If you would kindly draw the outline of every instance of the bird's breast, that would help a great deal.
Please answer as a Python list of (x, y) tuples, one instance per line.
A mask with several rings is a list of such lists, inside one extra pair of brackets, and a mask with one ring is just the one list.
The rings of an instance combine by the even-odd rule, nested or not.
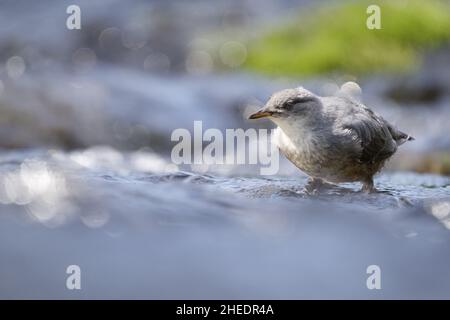
[(312, 133), (304, 130), (296, 130), (295, 133), (286, 133), (282, 128), (278, 127), (274, 133), (273, 141), (287, 158), (300, 169), (308, 174), (313, 175), (318, 171), (320, 171), (323, 160), (321, 158), (324, 152), (320, 152), (320, 143)]

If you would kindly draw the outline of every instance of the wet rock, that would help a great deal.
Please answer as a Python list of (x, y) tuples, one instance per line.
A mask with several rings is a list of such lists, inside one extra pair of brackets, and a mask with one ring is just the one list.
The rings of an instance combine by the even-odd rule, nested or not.
[(445, 97), (450, 97), (450, 61), (449, 56), (450, 48), (446, 46), (427, 53), (423, 63), (413, 75), (408, 74), (391, 79), (390, 86), (386, 89), (385, 94), (387, 97), (401, 104), (415, 104), (424, 105), (435, 104)]
[(435, 103), (444, 96), (446, 92), (445, 88), (439, 83), (435, 82), (435, 83), (428, 81), (425, 84), (421, 81), (409, 81), (406, 79), (401, 79), (397, 85), (393, 85), (386, 93), (387, 97), (399, 103), (405, 104), (412, 103), (419, 103), (424, 104), (431, 103)]

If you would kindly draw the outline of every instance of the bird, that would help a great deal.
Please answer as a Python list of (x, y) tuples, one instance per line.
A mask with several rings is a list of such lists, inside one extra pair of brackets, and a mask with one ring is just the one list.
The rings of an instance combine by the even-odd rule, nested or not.
[(399, 130), (392, 124), (363, 104), (361, 100), (361, 89), (356, 82), (346, 82), (333, 96), (321, 97), (302, 87), (281, 90), (270, 97), (263, 108), (251, 114), (248, 119), (255, 119), (268, 118), (277, 125), (273, 137), (273, 141), (284, 155), (297, 167), (310, 177), (305, 187), (305, 193), (316, 193), (322, 186), (347, 182), (362, 182), (361, 191), (369, 193), (378, 192), (373, 183), (374, 177), (383, 167), (386, 161), (396, 152), (398, 147), (407, 141), (415, 140), (413, 137)]

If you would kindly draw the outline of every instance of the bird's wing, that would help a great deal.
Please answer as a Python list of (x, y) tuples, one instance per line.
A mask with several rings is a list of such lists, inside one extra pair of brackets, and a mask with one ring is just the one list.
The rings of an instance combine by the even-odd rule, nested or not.
[(358, 142), (357, 146), (359, 155), (359, 160), (364, 163), (371, 163), (385, 160), (395, 153), (397, 148), (397, 144), (394, 139), (389, 128), (392, 127), (384, 119), (376, 114), (371, 110), (360, 103), (359, 105), (354, 105), (351, 111), (343, 120), (341, 124), (341, 129), (352, 137), (352, 140)]

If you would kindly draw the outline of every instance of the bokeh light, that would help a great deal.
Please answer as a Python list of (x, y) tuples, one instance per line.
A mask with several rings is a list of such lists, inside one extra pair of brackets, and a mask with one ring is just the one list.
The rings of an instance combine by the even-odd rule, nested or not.
[(57, 170), (51, 169), (46, 162), (33, 159), (28, 159), (23, 162), (19, 168), (5, 174), (3, 179), (0, 180), (0, 202), (4, 204), (12, 204), (20, 206), (25, 206), (26, 211), (30, 214), (32, 218), (48, 226), (56, 226), (64, 223), (71, 212), (71, 205), (69, 199), (69, 193), (66, 187), (66, 180), (63, 174)]
[(25, 73), (26, 67), (25, 62), (23, 58), (19, 56), (13, 56), (8, 59), (6, 63), (6, 69), (8, 76), (12, 79), (16, 79), (20, 77)]
[(111, 49), (116, 48), (118, 44), (121, 44), (122, 32), (119, 28), (114, 27), (110, 27), (105, 29), (100, 33), (98, 41), (99, 41), (100, 48), (105, 49)]
[(211, 72), (213, 68), (213, 60), (211, 56), (208, 52), (204, 51), (192, 51), (188, 56), (186, 60), (186, 68), (187, 72), (193, 75), (203, 75), (207, 74)]
[(448, 201), (438, 200), (440, 201), (435, 201), (430, 204), (429, 204), (428, 208), (430, 213), (437, 219), (448, 229), (450, 229), (450, 202)]
[(220, 56), (222, 63), (228, 66), (233, 68), (237, 67), (241, 65), (245, 62), (247, 55), (247, 51), (246, 47), (243, 43), (235, 41), (228, 41), (221, 46), (220, 51)]
[(122, 42), (123, 46), (129, 49), (141, 49), (146, 45), (148, 36), (148, 32), (146, 28), (142, 24), (136, 23), (132, 23), (125, 27), (122, 33)]

